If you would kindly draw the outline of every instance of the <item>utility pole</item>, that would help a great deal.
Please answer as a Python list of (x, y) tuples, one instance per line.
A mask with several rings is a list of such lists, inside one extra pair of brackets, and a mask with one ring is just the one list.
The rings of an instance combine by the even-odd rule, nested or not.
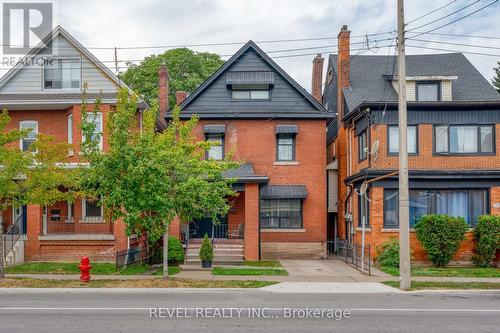
[(397, 8), (398, 38), (397, 44), (398, 54), (398, 109), (399, 131), (399, 226), (400, 258), (399, 262), (400, 276), (400, 288), (404, 290), (409, 289), (411, 284), (410, 271), (410, 256), (409, 233), (409, 205), (408, 170), (407, 133), (407, 114), (406, 91), (406, 75), (405, 52), (405, 34), (404, 11), (404, 0), (398, 0)]

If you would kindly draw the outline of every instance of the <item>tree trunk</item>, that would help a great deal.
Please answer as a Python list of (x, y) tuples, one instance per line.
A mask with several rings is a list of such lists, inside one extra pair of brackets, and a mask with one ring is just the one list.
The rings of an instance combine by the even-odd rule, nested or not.
[(3, 234), (3, 212), (4, 211), (0, 210), (0, 279), (3, 279), (4, 277), (4, 255), (3, 251), (4, 245), (3, 239), (4, 241)]
[(169, 278), (168, 275), (168, 226), (167, 224), (165, 232), (163, 236), (163, 279), (166, 280)]

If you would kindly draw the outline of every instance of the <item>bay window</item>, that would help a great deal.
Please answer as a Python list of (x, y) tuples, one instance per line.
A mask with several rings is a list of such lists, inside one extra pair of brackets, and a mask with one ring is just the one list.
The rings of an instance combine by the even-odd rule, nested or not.
[[(463, 217), (468, 224), (473, 226), (477, 223), (477, 219), (480, 215), (487, 214), (489, 209), (488, 198), (488, 191), (483, 189), (463, 190), (410, 190), (410, 226), (413, 226), (422, 215), (433, 214), (442, 214), (457, 217)], [(399, 228), (398, 205), (398, 190), (392, 189), (384, 189), (384, 228)]]
[[(388, 154), (399, 154), (399, 130), (398, 126), (388, 126)], [(418, 139), (417, 126), (407, 126), (407, 148), (408, 154), (418, 154)]]
[(298, 229), (302, 228), (302, 199), (261, 199), (260, 216), (261, 228), (276, 229), (274, 228), (289, 229)]
[(435, 152), (438, 154), (493, 154), (495, 149), (494, 144), (494, 125), (438, 125), (434, 127)]

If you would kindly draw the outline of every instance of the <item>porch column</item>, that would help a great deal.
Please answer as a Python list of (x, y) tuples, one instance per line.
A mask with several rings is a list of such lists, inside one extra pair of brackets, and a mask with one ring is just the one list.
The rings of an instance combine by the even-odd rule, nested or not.
[(245, 217), (244, 240), (244, 256), (246, 260), (259, 260), (259, 184), (245, 184)]
[(35, 257), (39, 254), (40, 247), (38, 237), (41, 236), (42, 228), (42, 207), (39, 205), (27, 205), (26, 212), (27, 225), (25, 247), (25, 259), (30, 260)]

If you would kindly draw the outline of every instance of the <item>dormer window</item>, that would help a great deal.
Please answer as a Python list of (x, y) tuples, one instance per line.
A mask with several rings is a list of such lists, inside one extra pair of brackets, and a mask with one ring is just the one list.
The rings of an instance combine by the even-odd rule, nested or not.
[(271, 90), (274, 84), (274, 73), (269, 71), (231, 71), (226, 74), (226, 84), (229, 90), (231, 100), (271, 100)]
[(441, 101), (441, 95), (440, 91), (441, 85), (439, 81), (416, 81), (416, 101)]
[(80, 89), (81, 83), (81, 60), (77, 58), (73, 58), (71, 59), (55, 59), (51, 63), (44, 66), (44, 90), (65, 89)]

